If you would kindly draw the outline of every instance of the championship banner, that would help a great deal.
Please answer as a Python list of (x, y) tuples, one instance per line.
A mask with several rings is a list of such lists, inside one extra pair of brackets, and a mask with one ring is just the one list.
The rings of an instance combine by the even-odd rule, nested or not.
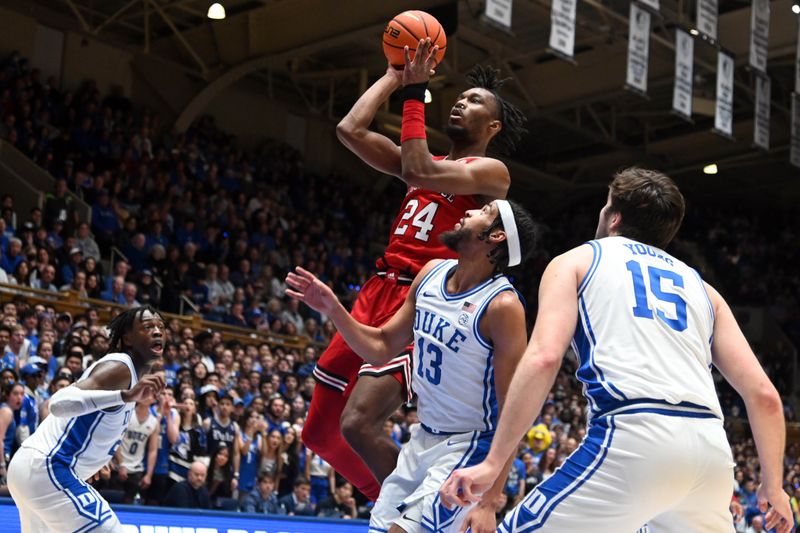
[(646, 95), (647, 90), (649, 55), (649, 49), (651, 14), (637, 4), (632, 2), (630, 6), (629, 33), (626, 87)]
[(770, 0), (752, 0), (751, 15), (751, 28), (749, 58), (749, 65), (757, 71), (766, 74), (768, 49), (770, 14)]
[(574, 53), (576, 14), (577, 0), (553, 0), (551, 8), (551, 31), (549, 41), (549, 48), (557, 54), (569, 59), (573, 59)]
[(790, 161), (793, 166), (800, 168), (800, 93), (793, 93), (792, 98), (792, 113), (791, 136)]
[(716, 96), (716, 103), (714, 127), (714, 131), (728, 137), (732, 137), (733, 113), (733, 93), (734, 87), (733, 78), (735, 65), (733, 56), (721, 50), (718, 54)]
[(718, 4), (718, 0), (698, 0), (697, 3), (696, 25), (698, 30), (702, 33), (715, 40), (717, 39)]
[(485, 16), (490, 20), (509, 29), (511, 28), (512, 0), (487, 0), (485, 8)]
[(770, 117), (771, 95), (771, 81), (769, 77), (757, 75), (755, 76), (756, 90), (754, 126), (754, 136), (753, 141), (755, 146), (764, 150), (768, 150), (770, 138)]
[(686, 119), (690, 121), (692, 112), (693, 82), (693, 68), (694, 40), (688, 32), (676, 27), (675, 64), (675, 76), (672, 107), (674, 112)]

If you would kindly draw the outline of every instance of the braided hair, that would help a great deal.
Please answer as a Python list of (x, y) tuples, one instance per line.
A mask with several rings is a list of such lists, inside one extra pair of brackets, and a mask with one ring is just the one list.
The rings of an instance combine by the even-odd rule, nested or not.
[(490, 66), (475, 65), (465, 77), (471, 87), (484, 89), (492, 93), (497, 104), (498, 112), (497, 119), (501, 122), (502, 127), (492, 140), (491, 144), (498, 152), (507, 155), (512, 153), (523, 136), (528, 131), (525, 127), (527, 118), (521, 109), (501, 97), (497, 91), (511, 78), (500, 78), (501, 71)]
[[(527, 210), (519, 203), (509, 200), (507, 201), (511, 207), (519, 238), (521, 255), (521, 265), (525, 263), (534, 253), (537, 243), (539, 231), (537, 224)], [(494, 273), (499, 274), (508, 269), (509, 251), (507, 240), (500, 243), (490, 250), (487, 255), (494, 266)], [(498, 229), (505, 229), (499, 212), (493, 222), (482, 232), (477, 236), (481, 240), (486, 240), (492, 232)]]
[(123, 344), (123, 336), (131, 331), (137, 320), (140, 320), (142, 316), (145, 312), (149, 312), (163, 319), (158, 311), (156, 311), (150, 304), (138, 307), (132, 308), (122, 312), (111, 320), (108, 326), (110, 333), (108, 353), (115, 352), (125, 352), (126, 350)]

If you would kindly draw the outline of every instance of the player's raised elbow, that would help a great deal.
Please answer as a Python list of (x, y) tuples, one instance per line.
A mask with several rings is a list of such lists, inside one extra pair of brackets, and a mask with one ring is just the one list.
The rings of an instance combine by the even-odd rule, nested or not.
[(336, 134), (339, 141), (346, 145), (347, 145), (358, 137), (358, 129), (354, 123), (349, 117), (345, 117), (336, 125)]

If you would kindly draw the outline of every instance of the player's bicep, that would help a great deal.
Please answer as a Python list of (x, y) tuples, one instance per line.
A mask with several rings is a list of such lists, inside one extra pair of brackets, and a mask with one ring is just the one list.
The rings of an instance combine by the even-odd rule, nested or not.
[(131, 374), (129, 368), (124, 363), (117, 361), (107, 361), (97, 365), (86, 379), (80, 381), (75, 384), (76, 387), (83, 390), (108, 390), (110, 391), (128, 389), (131, 383)]
[(420, 186), (440, 192), (461, 195), (480, 195), (492, 198), (505, 198), (510, 185), (510, 177), (507, 167), (500, 160), (489, 158), (482, 158), (466, 164), (456, 161), (444, 160), (432, 161), (433, 171), (429, 179)]
[(507, 291), (497, 296), (487, 309), (485, 317), (489, 338), (493, 345), (494, 355), (495, 387), (501, 409), (512, 378), (525, 350), (527, 339), (524, 308), (515, 292)]
[(569, 253), (558, 257), (549, 264), (541, 279), (538, 300), (539, 309), (530, 343), (539, 355), (550, 358), (561, 359), (568, 348), (576, 327), (578, 316), (577, 289), (577, 279), (575, 265), (575, 259)]
[(391, 175), (400, 177), (402, 170), (400, 147), (387, 137), (381, 134), (368, 130), (364, 133), (356, 136), (339, 136), (343, 144), (363, 161), (376, 170)]
[(768, 379), (739, 326), (730, 308), (718, 293), (708, 286), (715, 310), (714, 335), (712, 349), (712, 362), (736, 391), (743, 395), (748, 388), (758, 384), (763, 379)]

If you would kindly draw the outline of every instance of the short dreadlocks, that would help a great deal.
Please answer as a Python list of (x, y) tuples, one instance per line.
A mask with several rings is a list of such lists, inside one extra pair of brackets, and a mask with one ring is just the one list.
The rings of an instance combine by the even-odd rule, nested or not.
[(514, 151), (518, 143), (527, 131), (525, 125), (527, 118), (519, 108), (502, 98), (497, 91), (511, 78), (500, 78), (501, 71), (490, 66), (475, 65), (465, 77), (470, 87), (485, 89), (492, 93), (496, 101), (498, 110), (498, 119), (502, 125), (500, 132), (493, 138), (491, 143), (498, 152), (508, 155)]
[(141, 319), (142, 315), (148, 311), (153, 314), (162, 318), (159, 312), (149, 305), (145, 305), (124, 311), (112, 319), (108, 326), (110, 331), (109, 346), (109, 353), (114, 352), (125, 352), (126, 348), (123, 344), (123, 335), (130, 332), (137, 320)]

